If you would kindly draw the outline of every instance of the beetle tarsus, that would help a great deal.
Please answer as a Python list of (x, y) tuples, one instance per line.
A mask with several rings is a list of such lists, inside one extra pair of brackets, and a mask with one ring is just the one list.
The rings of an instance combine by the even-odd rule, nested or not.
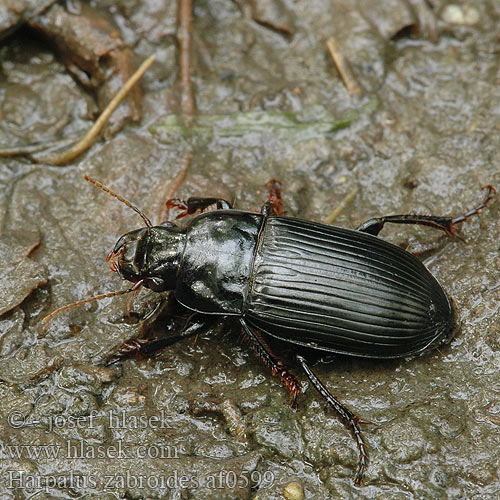
[(284, 214), (282, 205), (283, 203), (281, 193), (281, 184), (277, 179), (272, 179), (266, 183), (266, 187), (269, 187), (269, 191), (268, 195), (267, 200), (261, 210), (261, 213), (267, 216), (280, 216)]
[(166, 206), (167, 210), (166, 211), (167, 215), (169, 214), (171, 209), (179, 210), (181, 211), (177, 216), (176, 218), (181, 218), (188, 215), (189, 214), (188, 209), (187, 202), (184, 200), (173, 198), (175, 199), (170, 199), (166, 201)]
[(182, 218), (188, 215), (192, 215), (199, 212), (202, 212), (212, 205), (216, 205), (217, 210), (233, 209), (232, 204), (226, 200), (220, 198), (204, 197), (191, 197), (186, 201), (179, 199), (170, 199), (166, 201), (167, 212), (167, 216), (170, 211), (173, 208), (182, 212), (177, 215), (176, 219)]
[(144, 357), (144, 354), (141, 352), (145, 345), (149, 343), (154, 341), (154, 339), (130, 339), (123, 344), (117, 351), (108, 356), (105, 360), (105, 365), (111, 365), (116, 363), (122, 360), (130, 358), (136, 356), (140, 358)]
[(316, 374), (315, 374), (306, 361), (302, 356), (296, 354), (296, 358), (304, 370), (311, 383), (334, 411), (347, 429), (351, 432), (359, 451), (358, 465), (354, 479), (355, 485), (361, 485), (364, 473), (368, 466), (369, 458), (367, 448), (360, 425), (364, 422), (347, 407), (332, 395)]
[(461, 215), (450, 220), (452, 226), (459, 223), (467, 221), (471, 217), (475, 215), (480, 215), (482, 210), (487, 207), (488, 203), (492, 200), (496, 193), (495, 188), (491, 185), (487, 185), (481, 189), (486, 192), (484, 197), (480, 204), (473, 208), (465, 212)]

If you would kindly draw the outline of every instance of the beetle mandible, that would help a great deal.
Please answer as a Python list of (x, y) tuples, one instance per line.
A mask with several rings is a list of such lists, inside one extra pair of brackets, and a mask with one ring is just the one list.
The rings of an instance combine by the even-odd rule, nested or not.
[[(87, 180), (125, 203), (142, 217), (147, 226), (127, 233), (120, 238), (107, 258), (112, 270), (135, 285), (127, 290), (101, 295), (60, 308), (45, 318), (44, 323), (64, 310), (90, 301), (122, 294), (144, 287), (157, 292), (173, 290), (176, 301), (201, 316), (179, 335), (165, 339), (135, 340), (126, 344), (113, 360), (117, 360), (131, 353), (148, 354), (209, 327), (216, 321), (232, 319), (239, 323), (245, 341), (258, 358), (289, 389), (293, 408), (301, 388), (298, 380), (269, 347), (265, 337), (270, 336), (300, 348), (367, 358), (398, 358), (419, 354), (452, 339), (455, 324), (455, 312), (451, 301), (438, 282), (416, 257), (400, 248), (377, 237), (386, 223), (427, 225), (453, 236), (456, 225), (479, 213), (495, 195), (494, 187), (486, 185), (484, 197), (480, 204), (456, 217), (441, 217), (429, 215), (395, 215), (371, 219), (362, 224), (355, 230), (336, 227), (282, 215), (280, 187), (278, 181), (270, 181), (270, 194), (260, 213), (238, 210), (225, 200), (217, 198), (190, 198), (186, 201), (169, 199), (166, 207), (183, 210), (178, 217), (200, 212), (215, 204), (216, 210), (198, 214), (184, 227), (168, 221), (156, 226), (136, 207), (98, 182), (85, 176)], [(312, 384), (352, 434), (359, 451), (358, 465), (354, 478), (355, 484), (361, 484), (368, 462), (367, 446), (361, 428), (362, 420), (329, 392), (300, 352), (294, 356)]]

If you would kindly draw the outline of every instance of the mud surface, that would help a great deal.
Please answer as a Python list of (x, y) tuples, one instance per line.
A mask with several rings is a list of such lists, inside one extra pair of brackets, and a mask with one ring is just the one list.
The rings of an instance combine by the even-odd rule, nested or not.
[[(40, 337), (40, 319), (58, 307), (85, 297), (126, 288), (103, 261), (119, 236), (142, 225), (139, 216), (82, 179), (85, 172), (131, 200), (154, 219), (162, 211), (164, 187), (178, 174), (186, 150), (192, 153), (192, 166), (176, 197), (203, 195), (235, 198), (238, 207), (258, 210), (266, 196), (264, 184), (271, 178), (281, 179), (287, 214), (323, 221), (349, 192), (358, 191), (335, 223), (352, 228), (374, 216), (413, 212), (457, 215), (480, 199), (482, 185), (500, 185), (499, 5), (494, 1), (440, 2), (357, 2), (334, 0), (283, 0), (256, 3), (257, 12), (229, 0), (195, 1), (192, 70), (198, 116), (190, 129), (180, 120), (175, 2), (147, 1), (99, 2), (99, 8), (112, 17), (139, 62), (155, 51), (159, 59), (143, 78), (143, 121), (95, 144), (84, 156), (65, 168), (36, 164), (24, 157), (0, 158), (0, 238), (2, 278), (0, 289), (0, 499), (44, 498), (281, 499), (284, 486), (295, 480), (302, 484), (307, 499), (494, 499), (500, 488), (499, 202), (463, 226), (461, 241), (424, 228), (400, 227), (383, 229), (382, 237), (420, 256), (456, 303), (460, 328), (451, 344), (414, 359), (381, 362), (335, 357), (315, 365), (330, 390), (372, 425), (364, 427), (371, 460), (362, 488), (352, 484), (358, 453), (350, 435), (309, 388), (300, 396), (298, 412), (289, 408), (287, 392), (239, 341), (238, 333), (222, 328), (174, 345), (154, 359), (102, 366), (107, 354), (145, 328), (141, 319), (162, 302), (167, 305), (154, 325), (154, 335), (176, 334), (183, 323), (169, 319), (175, 310), (166, 296), (141, 291), (128, 315), (129, 297), (119, 297), (73, 309), (57, 317)], [(72, 78), (49, 43), (22, 26), (22, 13), (0, 11), (0, 25), (10, 32), (0, 45), (0, 146), (6, 148), (82, 135), (96, 106), (93, 97)], [(363, 91), (349, 96), (324, 42), (334, 34)], [(288, 358), (283, 345), (274, 350)], [(69, 9), (79, 2), (61, 2)]]

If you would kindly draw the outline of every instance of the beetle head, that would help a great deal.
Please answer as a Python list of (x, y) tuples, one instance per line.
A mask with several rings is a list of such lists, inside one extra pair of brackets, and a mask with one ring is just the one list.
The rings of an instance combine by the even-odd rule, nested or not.
[(110, 262), (110, 269), (119, 274), (122, 278), (135, 283), (142, 281), (142, 285), (156, 292), (174, 289), (175, 287), (179, 264), (184, 244), (185, 232), (173, 223), (168, 222), (158, 226), (141, 228), (130, 232), (120, 238), (108, 256), (105, 262)]
[(146, 227), (128, 233), (120, 238), (108, 256), (105, 262), (111, 262), (110, 268), (124, 279), (133, 282), (135, 285), (125, 290), (100, 294), (68, 304), (57, 309), (42, 319), (43, 326), (40, 335), (44, 331), (51, 320), (60, 313), (81, 305), (103, 299), (127, 294), (135, 291), (144, 286), (158, 292), (174, 289), (176, 284), (176, 279), (184, 245), (185, 232), (173, 223), (169, 222), (163, 223), (159, 226), (154, 226), (149, 219), (134, 205), (96, 180), (84, 175), (84, 179), (120, 201), (133, 210), (143, 219)]

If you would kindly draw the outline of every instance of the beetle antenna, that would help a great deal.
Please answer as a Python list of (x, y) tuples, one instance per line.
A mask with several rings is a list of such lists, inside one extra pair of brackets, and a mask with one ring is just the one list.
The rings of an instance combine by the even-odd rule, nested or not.
[(143, 280), (140, 280), (132, 287), (128, 289), (112, 292), (101, 294), (91, 297), (74, 302), (75, 303), (68, 304), (57, 309), (48, 315), (44, 317), (41, 321), (44, 325), (42, 332), (44, 331), (50, 321), (56, 316), (63, 312), (78, 306), (88, 303), (104, 299), (118, 296), (127, 294), (135, 291), (139, 289), (143, 284)]
[(136, 212), (144, 221), (147, 227), (153, 227), (153, 225), (148, 217), (142, 213), (140, 209), (124, 198), (118, 194), (114, 192), (98, 181), (95, 180), (84, 174), (84, 179), (102, 190), (108, 194), (114, 197)]

